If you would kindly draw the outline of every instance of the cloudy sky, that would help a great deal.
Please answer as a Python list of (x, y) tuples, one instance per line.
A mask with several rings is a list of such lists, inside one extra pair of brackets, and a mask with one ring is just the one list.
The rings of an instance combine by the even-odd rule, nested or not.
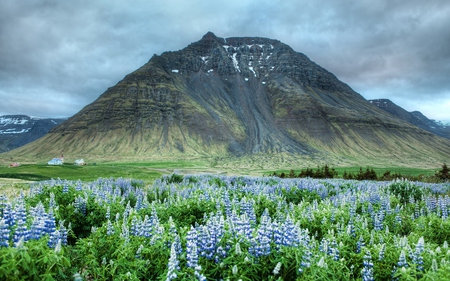
[(199, 0), (84, 0), (71, 1), (49, 0), (8, 0), (0, 2), (0, 114), (23, 114), (41, 117), (69, 117), (76, 113), (129, 73), (146, 63), (153, 55), (168, 51), (177, 51), (198, 40), (210, 30), (220, 37), (255, 36), (277, 39), (291, 46), (334, 74), (366, 98), (388, 98), (408, 111), (419, 110), (429, 118), (450, 122), (450, 0), (357, 0), (231, 0), (221, 1)]

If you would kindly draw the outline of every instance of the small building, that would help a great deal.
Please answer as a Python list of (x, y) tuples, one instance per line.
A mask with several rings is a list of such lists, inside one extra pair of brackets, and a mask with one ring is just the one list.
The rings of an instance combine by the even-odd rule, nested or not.
[(75, 159), (74, 165), (76, 165), (81, 166), (86, 165), (86, 164), (84, 160), (85, 159), (77, 159), (76, 161)]
[(60, 158), (55, 158), (51, 159), (48, 163), (48, 165), (61, 165), (63, 164), (63, 160)]

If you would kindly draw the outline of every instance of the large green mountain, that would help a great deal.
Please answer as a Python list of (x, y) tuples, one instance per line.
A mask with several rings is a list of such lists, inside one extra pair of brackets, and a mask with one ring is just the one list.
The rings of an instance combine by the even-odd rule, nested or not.
[(108, 89), (94, 102), (35, 142), (10, 152), (10, 156), (34, 159), (46, 159), (64, 152), (66, 157), (96, 159), (144, 161), (148, 159), (207, 157), (218, 160), (217, 164), (235, 163), (243, 165), (250, 163), (262, 166), (284, 166), (315, 163), (346, 164), (402, 164), (406, 165), (444, 162), (450, 155), (450, 141), (414, 126), (373, 105), (329, 72), (280, 41), (259, 37), (220, 38), (209, 32), (200, 40), (179, 51), (154, 55), (145, 65), (128, 75), (116, 85)]

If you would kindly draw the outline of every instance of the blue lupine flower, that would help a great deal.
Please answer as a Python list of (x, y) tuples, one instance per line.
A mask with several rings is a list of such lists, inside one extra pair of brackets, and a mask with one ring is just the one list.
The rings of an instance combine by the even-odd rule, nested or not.
[(400, 255), (399, 257), (399, 261), (397, 262), (397, 266), (400, 267), (408, 267), (408, 264), (406, 260), (406, 256), (404, 251), (402, 250)]
[(354, 224), (353, 219), (350, 219), (347, 226), (347, 234), (353, 237), (355, 237), (356, 236)]
[(139, 236), (140, 230), (140, 222), (139, 224), (138, 219), (135, 215), (132, 219), (131, 226), (131, 235), (135, 236)]
[(49, 248), (55, 248), (58, 242), (59, 239), (60, 241), (60, 234), (59, 230), (55, 230), (54, 232), (50, 233), (48, 242), (47, 244)]
[(337, 247), (338, 247), (336, 240), (333, 240), (330, 244), (328, 254), (332, 256), (333, 258), (333, 260), (338, 261), (340, 257), (340, 252)]
[(362, 279), (364, 281), (371, 281), (375, 280), (373, 274), (373, 265), (371, 256), (370, 251), (367, 250), (365, 255), (364, 256), (363, 260)]
[(417, 269), (422, 271), (424, 270), (423, 263), (423, 259), (422, 254), (424, 251), (424, 239), (422, 236), (418, 241), (416, 245), (415, 251), (413, 255), (413, 262), (417, 267)]
[(86, 215), (86, 200), (82, 197), (79, 195), (75, 198), (74, 202), (74, 206), (81, 214)]
[(361, 252), (361, 248), (365, 246), (364, 240), (362, 236), (360, 236), (360, 237), (356, 244), (356, 253), (360, 253)]
[(187, 261), (187, 266), (191, 268), (197, 268), (198, 264), (198, 260), (197, 239), (197, 232), (195, 228), (191, 226), (191, 229), (188, 231), (186, 239), (187, 241), (186, 245)]
[(127, 227), (126, 223), (123, 223), (122, 226), (122, 230), (120, 236), (125, 240), (125, 244), (127, 244), (128, 243), (130, 238), (129, 231), (128, 227)]
[(45, 218), (38, 217), (34, 217), (34, 219), (30, 228), (30, 239), (37, 240), (39, 240), (42, 236), (46, 234), (45, 229)]
[(56, 229), (55, 217), (54, 217), (52, 209), (50, 209), (48, 214), (47, 215), (45, 219), (45, 233), (49, 234), (53, 233)]
[(18, 204), (15, 206), (14, 211), (14, 219), (16, 223), (20, 220), (25, 224), (27, 220), (27, 215), (25, 207), (24, 202), (23, 200), (19, 200)]
[(274, 243), (278, 245), (282, 245), (283, 243), (283, 234), (282, 230), (279, 226), (277, 222), (278, 221), (273, 221), (272, 225), (273, 239)]
[(7, 224), (6, 224), (4, 219), (1, 219), (0, 222), (0, 247), (8, 247), (9, 245), (9, 241), (10, 231)]
[(54, 208), (56, 208), (57, 204), (55, 200), (55, 196), (53, 192), (50, 193), (50, 198), (49, 207), (53, 209)]
[(402, 219), (400, 215), (401, 214), (397, 214), (395, 217), (395, 223), (399, 225), (403, 224), (402, 223)]
[(12, 227), (13, 226), (15, 222), (14, 221), (14, 212), (12, 208), (10, 203), (8, 202), (4, 205), (3, 210), (3, 220), (5, 221), (5, 225)]
[(386, 244), (382, 244), (379, 254), (378, 260), (381, 261), (384, 259), (385, 255)]
[(25, 223), (20, 217), (17, 221), (17, 225), (14, 233), (14, 237), (13, 239), (15, 244), (16, 244), (22, 239), (24, 243), (25, 242), (29, 240), (29, 232)]
[(282, 238), (282, 244), (286, 246), (296, 246), (297, 244), (298, 229), (292, 221), (289, 216), (288, 216), (285, 222), (283, 223), (282, 228), (283, 237)]
[(60, 221), (59, 226), (60, 238), (62, 245), (67, 245), (68, 229), (64, 226), (63, 221)]
[(172, 243), (169, 261), (168, 264), (168, 271), (166, 279), (166, 281), (169, 281), (174, 279), (177, 278), (177, 274), (176, 272), (180, 270), (179, 263), (176, 252), (176, 247), (175, 243)]
[(110, 220), (108, 218), (107, 225), (107, 235), (109, 236), (113, 234), (114, 234), (114, 229)]

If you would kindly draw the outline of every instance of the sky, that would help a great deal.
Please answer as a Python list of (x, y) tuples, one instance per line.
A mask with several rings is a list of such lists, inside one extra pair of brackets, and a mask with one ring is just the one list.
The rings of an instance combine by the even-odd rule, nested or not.
[(387, 98), (408, 111), (418, 110), (431, 119), (450, 122), (450, 1), (446, 0), (313, 0), (228, 0), (224, 1), (196, 0), (83, 0), (72, 1), (50, 0), (0, 0), (0, 115), (21, 114), (39, 117), (70, 117), (95, 100), (108, 88), (116, 84), (128, 74), (146, 63), (155, 54), (159, 55), (166, 51), (177, 51), (198, 40), (209, 31), (220, 37), (256, 36), (280, 40), (334, 74), (367, 99)]

